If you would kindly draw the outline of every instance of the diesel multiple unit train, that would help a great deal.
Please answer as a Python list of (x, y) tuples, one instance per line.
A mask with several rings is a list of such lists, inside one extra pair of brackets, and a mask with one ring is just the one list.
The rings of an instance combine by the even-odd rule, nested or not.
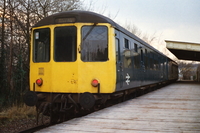
[(104, 104), (109, 100), (118, 98), (133, 94), (139, 90), (162, 85), (177, 80), (178, 76), (178, 68), (177, 63), (170, 59), (166, 56), (116, 23), (110, 19), (102, 15), (87, 11), (68, 11), (52, 15), (43, 19), (33, 26), (31, 37), (30, 64), (30, 91), (27, 92), (24, 97), (25, 103), (29, 106), (36, 106), (39, 111), (46, 115), (50, 115), (50, 112), (57, 113), (72, 110), (76, 112), (79, 110), (89, 110), (97, 106)]

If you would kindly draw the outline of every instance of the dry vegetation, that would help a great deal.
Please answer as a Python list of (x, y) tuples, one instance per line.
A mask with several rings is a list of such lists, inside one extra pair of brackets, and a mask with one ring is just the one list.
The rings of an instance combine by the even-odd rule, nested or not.
[(23, 130), (24, 126), (22, 125), (29, 124), (24, 127), (28, 127), (30, 122), (31, 123), (32, 123), (36, 121), (36, 111), (35, 107), (29, 107), (25, 105), (21, 106), (14, 106), (10, 108), (6, 109), (1, 112), (0, 113), (0, 132), (18, 132), (18, 130)]

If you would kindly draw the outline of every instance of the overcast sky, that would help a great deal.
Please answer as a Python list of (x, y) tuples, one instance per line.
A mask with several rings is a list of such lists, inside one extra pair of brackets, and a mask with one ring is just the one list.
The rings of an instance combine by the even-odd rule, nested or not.
[[(160, 36), (164, 40), (168, 40), (188, 42), (200, 43), (200, 0), (93, 0), (94, 7), (93, 8), (95, 12), (99, 12), (106, 16), (110, 15), (112, 20), (113, 18), (115, 22), (120, 22), (121, 24), (126, 23), (132, 23), (144, 33), (150, 34), (150, 35), (155, 33)], [(92, 0), (85, 0), (85, 4), (86, 3)]]

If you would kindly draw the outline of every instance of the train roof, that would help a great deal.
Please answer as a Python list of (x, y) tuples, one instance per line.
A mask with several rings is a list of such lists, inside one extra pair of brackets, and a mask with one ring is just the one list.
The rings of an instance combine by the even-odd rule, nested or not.
[[(154, 50), (163, 55), (165, 56), (167, 55), (165, 55), (150, 45), (145, 42), (141, 39), (124, 28), (119, 25), (115, 22), (109, 18), (99, 14), (93, 12), (87, 11), (74, 10), (72, 11), (68, 11), (57, 13), (53, 15), (47, 17), (41, 20), (32, 27), (37, 27), (42, 26), (55, 24), (68, 23), (78, 23), (76, 22), (85, 23), (108, 23), (110, 24), (118, 30), (124, 33), (132, 38), (133, 38), (142, 44), (149, 48)], [(68, 20), (66, 19), (69, 18)]]
[(57, 19), (62, 18), (74, 18), (74, 22), (67, 22), (70, 23), (78, 23), (76, 22), (85, 23), (109, 23), (114, 26), (116, 26), (116, 23), (112, 20), (104, 16), (93, 12), (87, 11), (73, 10), (75, 11), (68, 11), (57, 13), (53, 15), (47, 17), (43, 19), (33, 26), (36, 27), (41, 26), (55, 24), (59, 24), (63, 22), (60, 22), (56, 21)]

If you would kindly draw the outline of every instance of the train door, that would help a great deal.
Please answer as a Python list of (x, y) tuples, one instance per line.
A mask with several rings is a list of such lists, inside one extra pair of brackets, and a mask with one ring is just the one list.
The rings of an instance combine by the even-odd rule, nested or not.
[(116, 67), (117, 73), (116, 71), (117, 75), (116, 88), (118, 90), (123, 87), (123, 65), (121, 55), (120, 49), (121, 50), (120, 42), (119, 37), (120, 39), (120, 33), (119, 31), (115, 31), (116, 33), (115, 32), (116, 36), (115, 41), (116, 57)]
[(145, 73), (146, 71), (145, 64), (144, 60), (145, 62), (144, 57), (144, 52), (143, 48), (141, 48), (140, 53), (141, 65), (140, 63), (141, 67), (140, 70), (140, 74), (141, 80), (140, 78), (141, 82), (141, 85), (143, 85), (145, 80)]
[(165, 74), (164, 76), (165, 70), (165, 65), (164, 58), (162, 57), (160, 58), (160, 62), (161, 66), (160, 64), (161, 69), (160, 67), (161, 71), (161, 80), (165, 80)]
[(164, 68), (165, 66), (164, 70), (165, 68), (165, 73), (164, 71), (165, 75), (165, 79), (168, 80), (169, 79), (168, 70), (169, 66), (168, 65), (169, 61), (168, 63), (168, 58), (165, 58)]

